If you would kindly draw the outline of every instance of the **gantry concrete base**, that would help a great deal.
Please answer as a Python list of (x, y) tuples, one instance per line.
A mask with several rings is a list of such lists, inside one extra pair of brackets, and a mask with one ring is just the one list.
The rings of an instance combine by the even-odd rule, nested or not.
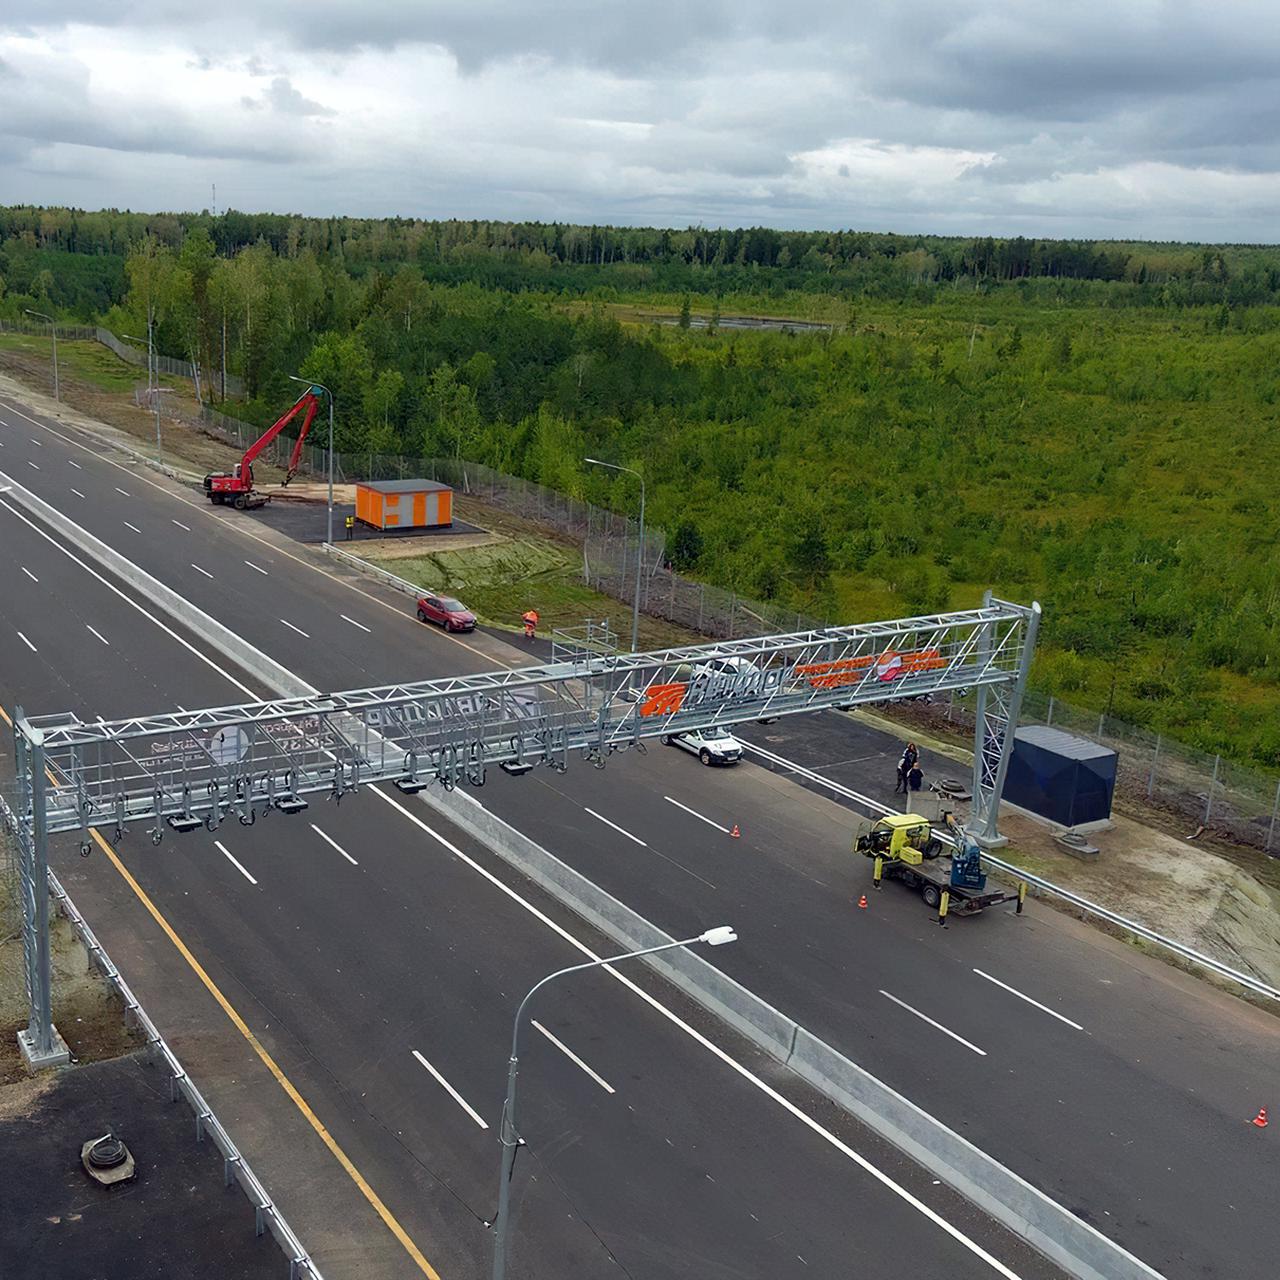
[(976, 835), (972, 837), (983, 851), (988, 851), (998, 849), (1007, 846), (1009, 842), (1008, 838), (998, 834), (993, 836)]
[(52, 1030), (52, 1047), (47, 1053), (38, 1051), (28, 1030), (20, 1030), (17, 1035), (20, 1052), (29, 1070), (36, 1071), (68, 1064), (70, 1060), (70, 1050), (55, 1027)]

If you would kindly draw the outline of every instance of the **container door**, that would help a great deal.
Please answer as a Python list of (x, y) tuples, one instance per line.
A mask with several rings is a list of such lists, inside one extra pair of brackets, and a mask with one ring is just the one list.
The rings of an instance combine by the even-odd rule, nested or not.
[(427, 496), (425, 493), (417, 493), (413, 495), (413, 524), (416, 526), (422, 526), (427, 522), (426, 518)]

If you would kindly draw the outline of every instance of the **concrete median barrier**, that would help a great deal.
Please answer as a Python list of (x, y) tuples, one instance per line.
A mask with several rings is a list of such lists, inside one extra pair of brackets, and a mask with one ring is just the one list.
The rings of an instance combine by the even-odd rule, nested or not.
[[(692, 951), (677, 951), (646, 959), (651, 967), (692, 999), (940, 1178), (1079, 1280), (1162, 1280), (1158, 1273), (968, 1141)], [(493, 813), (468, 793), (432, 787), (419, 796), (432, 810), (480, 842), (622, 948), (637, 949), (672, 942), (672, 937)], [(312, 696), (317, 690), (22, 486), (0, 472), (0, 486), (10, 485), (5, 496), (199, 636), (204, 642), (282, 697)]]

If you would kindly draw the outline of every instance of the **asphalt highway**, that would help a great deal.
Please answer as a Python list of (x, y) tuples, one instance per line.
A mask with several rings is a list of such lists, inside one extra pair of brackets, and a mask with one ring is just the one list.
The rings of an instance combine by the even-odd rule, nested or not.
[[(1032, 906), (1022, 918), (995, 913), (939, 930), (914, 894), (888, 883), (864, 913), (852, 905), (870, 883), (869, 866), (849, 854), (850, 812), (753, 764), (711, 771), (683, 753), (657, 747), (611, 760), (608, 769), (496, 779), (483, 792), (484, 803), (643, 913), (675, 932), (725, 918), (762, 943), (718, 952), (715, 962), (1167, 1275), (1272, 1276), (1280, 1233), (1269, 1207), (1274, 1160), (1269, 1134), (1246, 1123), (1274, 1089), (1280, 1039), (1273, 1019), (1051, 911)], [(410, 601), (321, 572), (231, 514), (111, 464), (0, 404), (0, 467), (314, 684), (332, 689), (484, 669), (514, 660), (508, 647), (481, 636), (454, 641), (413, 623)], [(883, 790), (896, 744), (832, 712), (743, 733), (785, 759), (826, 770), (864, 791)]]
[[(579, 959), (577, 923), (524, 886), (490, 877), (484, 853), (391, 796), (363, 794), (338, 807), (315, 805), (304, 815), (170, 838), (157, 850), (137, 832), (118, 851), (124, 864), (285, 1068), (444, 1275), (480, 1274), (496, 1187), (496, 1127), (511, 1013), (524, 989), (546, 972)], [(1038, 1258), (805, 1090), (775, 1091), (777, 1070), (652, 981), (635, 991), (607, 974), (592, 974), (545, 992), (525, 1033), (523, 1132), (529, 1143), (521, 1177), (515, 1275), (710, 1276), (888, 1274), (902, 1262), (922, 1276), (1054, 1275)], [(259, 692), (126, 590), (120, 590), (6, 505), (0, 494), (1, 704), (111, 718), (154, 707), (224, 704)], [(60, 842), (56, 858), (89, 916), (120, 888), (107, 858), (78, 859), (72, 842)], [(201, 578), (219, 563), (194, 536), (183, 551)], [(124, 482), (129, 531), (157, 520)], [(195, 528), (179, 514), (165, 540), (172, 547)], [(0, 470), (12, 466), (13, 433), (4, 430)], [(40, 453), (32, 472), (44, 471), (53, 454)]]

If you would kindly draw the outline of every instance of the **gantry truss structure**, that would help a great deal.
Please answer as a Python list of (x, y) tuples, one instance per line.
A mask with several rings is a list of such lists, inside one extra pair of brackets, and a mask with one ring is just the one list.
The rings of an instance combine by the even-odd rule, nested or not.
[(144, 822), (157, 845), (168, 830), (215, 829), (231, 817), (248, 826), (267, 812), (301, 812), (310, 794), (340, 798), (369, 784), (390, 781), (409, 793), (429, 786), (483, 785), (493, 767), (518, 774), (540, 764), (563, 770), (575, 755), (602, 766), (610, 755), (654, 737), (892, 699), (972, 689), (978, 698), (971, 831), (981, 837), (995, 837), (998, 806), (1041, 609), (995, 600), (988, 594), (979, 609), (703, 644), (640, 654), (601, 653), (587, 645), (547, 665), (247, 704), (90, 723), (68, 716), (15, 717), (18, 800), (16, 819), (26, 911), (33, 1036), (48, 1028), (47, 921), (39, 912), (50, 834), (77, 831), (87, 852), (91, 828), (104, 827), (119, 841), (130, 824)]

